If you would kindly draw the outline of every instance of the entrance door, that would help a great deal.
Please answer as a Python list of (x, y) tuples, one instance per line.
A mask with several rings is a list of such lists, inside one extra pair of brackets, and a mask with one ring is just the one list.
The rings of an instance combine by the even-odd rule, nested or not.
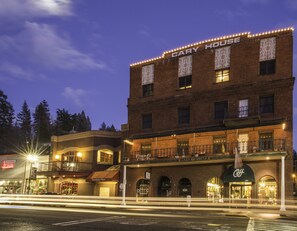
[(250, 202), (251, 196), (252, 187), (250, 182), (245, 182), (241, 183), (239, 182), (234, 184), (230, 183), (230, 195), (231, 199), (237, 201), (235, 200), (240, 200), (246, 199), (248, 204)]

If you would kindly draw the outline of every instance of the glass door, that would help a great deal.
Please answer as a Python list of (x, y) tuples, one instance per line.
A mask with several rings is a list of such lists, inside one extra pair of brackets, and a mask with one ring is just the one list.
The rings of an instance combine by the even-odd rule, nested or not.
[(245, 199), (247, 203), (250, 203), (251, 197), (251, 193), (252, 189), (251, 182), (238, 182), (234, 183), (230, 183), (230, 197), (233, 203), (234, 202), (244, 202)]

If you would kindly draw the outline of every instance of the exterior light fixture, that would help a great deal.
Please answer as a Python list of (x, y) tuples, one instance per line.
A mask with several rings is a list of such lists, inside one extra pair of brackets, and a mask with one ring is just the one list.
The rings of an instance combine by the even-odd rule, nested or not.
[(127, 139), (125, 139), (124, 142), (130, 145), (134, 145), (135, 144), (131, 141)]
[(285, 130), (286, 128), (286, 123), (283, 123), (282, 125), (282, 129)]
[(82, 157), (82, 153), (80, 152), (78, 152), (77, 155), (77, 157)]
[(60, 155), (56, 154), (55, 157), (56, 160), (59, 160), (60, 159)]

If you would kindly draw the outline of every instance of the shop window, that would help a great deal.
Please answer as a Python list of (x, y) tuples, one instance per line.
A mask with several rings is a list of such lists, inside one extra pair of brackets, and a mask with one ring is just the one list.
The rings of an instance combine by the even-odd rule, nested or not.
[(238, 117), (241, 118), (248, 117), (248, 99), (242, 99), (244, 100), (239, 100), (239, 104)]
[[(230, 193), (231, 201), (235, 203), (239, 202), (243, 202), (242, 199), (245, 199), (247, 203), (250, 203), (251, 199), (252, 186), (250, 185), (253, 183), (249, 182), (230, 182)], [(239, 199), (239, 201), (236, 200)]]
[(178, 191), (179, 189), (179, 196), (183, 197), (187, 197), (189, 194), (191, 197), (192, 186), (191, 181), (187, 178), (182, 178), (179, 182)]
[(214, 137), (213, 140), (213, 153), (216, 154), (220, 154), (220, 153), (224, 154), (226, 151), (226, 145), (227, 145), (226, 141), (226, 137), (225, 136), (223, 137)]
[(171, 196), (172, 192), (171, 191), (171, 182), (169, 178), (165, 176), (162, 176), (159, 181), (158, 188), (158, 196), (163, 197), (167, 197)]
[(182, 108), (178, 108), (178, 124), (180, 125), (189, 124), (190, 122), (190, 107), (180, 107)]
[(65, 181), (60, 184), (60, 193), (66, 195), (77, 195), (78, 189), (78, 184), (74, 182)]
[(152, 127), (152, 114), (143, 114), (142, 117), (142, 129), (151, 129)]
[(178, 156), (183, 157), (187, 155), (188, 155), (189, 149), (189, 142), (187, 141), (178, 141), (177, 144), (177, 152)]
[(263, 133), (259, 134), (259, 143), (260, 151), (274, 150), (273, 149), (273, 134), (271, 133)]
[(214, 82), (218, 83), (225, 82), (229, 81), (229, 76), (230, 72), (229, 69), (224, 69), (222, 70), (217, 70), (215, 71), (216, 81)]
[(152, 84), (147, 84), (142, 86), (143, 94), (144, 97), (153, 95), (153, 93), (154, 85)]
[(136, 186), (136, 192), (138, 197), (148, 197), (149, 195), (150, 181), (146, 179), (141, 179), (137, 181)]
[(274, 113), (274, 96), (272, 95), (268, 96), (260, 96), (259, 101), (259, 108), (260, 114), (270, 113)]
[(264, 176), (259, 180), (258, 187), (258, 195), (259, 203), (262, 204), (276, 204), (277, 200), (277, 185), (276, 181), (273, 177), (269, 176)]
[(217, 202), (221, 200), (223, 196), (222, 194), (223, 192), (223, 184), (221, 180), (217, 177), (212, 177), (207, 183), (207, 196), (208, 200), (215, 202)]
[(101, 149), (103, 150), (98, 150), (97, 153), (97, 163), (100, 164), (109, 164), (109, 165), (113, 164), (113, 151), (106, 149)]
[(214, 106), (215, 108), (215, 113), (214, 111), (215, 117), (215, 119), (218, 120), (222, 120), (226, 118), (227, 117), (228, 107), (228, 101), (224, 101), (220, 102), (215, 102)]
[(21, 194), (22, 192), (21, 187), (22, 189), (22, 181), (7, 180), (3, 180), (1, 181), (0, 182), (0, 194)]

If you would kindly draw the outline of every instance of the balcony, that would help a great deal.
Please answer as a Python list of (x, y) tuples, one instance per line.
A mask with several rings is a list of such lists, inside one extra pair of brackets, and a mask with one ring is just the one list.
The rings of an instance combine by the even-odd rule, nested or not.
[(86, 162), (67, 162), (57, 161), (53, 161), (51, 162), (42, 162), (38, 164), (38, 166), (37, 170), (38, 174), (48, 174), (48, 175), (60, 173), (67, 174), (84, 173), (88, 173), (92, 171), (92, 163)]
[(263, 139), (258, 141), (238, 142), (224, 143), (220, 143), (201, 145), (189, 146), (185, 148), (168, 148), (147, 150), (144, 152), (139, 151), (135, 151), (124, 153), (124, 158), (123, 162), (126, 164), (142, 164), (155, 163), (178, 162), (206, 161), (213, 160), (223, 161), (227, 159), (233, 159), (235, 154), (234, 152), (236, 147), (239, 153), (242, 158), (261, 157), (269, 155), (273, 156), (286, 153), (287, 148), (285, 139)]

